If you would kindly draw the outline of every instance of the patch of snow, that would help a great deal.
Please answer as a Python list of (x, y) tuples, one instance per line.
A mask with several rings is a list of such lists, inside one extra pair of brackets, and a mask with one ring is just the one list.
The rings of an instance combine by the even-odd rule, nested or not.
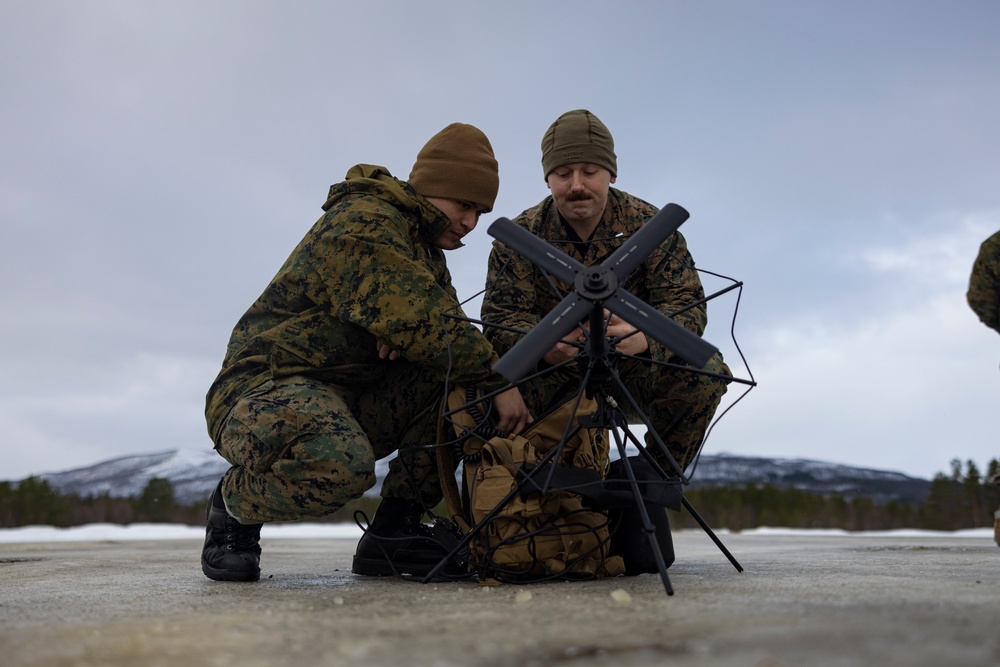
[[(205, 536), (205, 527), (171, 524), (138, 523), (126, 525), (100, 523), (64, 528), (48, 526), (27, 526), (15, 528), (0, 529), (0, 543), (61, 542), (93, 541), (104, 542), (187, 539), (203, 540)], [(265, 525), (262, 530), (262, 539), (360, 538), (363, 531), (354, 523), (325, 524), (321, 523), (283, 523)]]
[[(204, 540), (205, 531), (204, 527), (171, 524), (137, 523), (128, 525), (106, 524), (91, 524), (67, 528), (58, 528), (50, 526), (30, 526), (0, 529), (0, 543), (64, 542), (87, 541), (132, 541), (185, 539)], [(902, 529), (886, 531), (851, 532), (839, 529), (800, 529), (761, 527), (740, 531), (740, 535), (831, 537), (850, 535), (860, 537), (972, 538), (993, 540), (993, 528), (983, 528), (949, 531)], [(262, 530), (262, 540), (279, 539), (325, 539), (338, 538), (359, 539), (363, 532), (354, 523), (281, 523), (265, 525)], [(726, 529), (713, 531), (720, 535), (733, 534)], [(699, 532), (698, 529), (684, 529)]]

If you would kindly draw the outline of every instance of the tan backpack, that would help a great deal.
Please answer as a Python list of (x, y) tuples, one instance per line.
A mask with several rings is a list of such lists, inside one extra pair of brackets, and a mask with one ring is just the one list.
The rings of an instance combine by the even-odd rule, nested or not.
[(596, 401), (582, 398), (574, 414), (575, 397), (552, 410), (521, 433), (507, 438), (495, 433), (477, 407), (475, 390), (459, 386), (447, 396), (448, 412), (468, 406), (442, 419), (438, 442), (460, 444), (463, 463), (461, 492), (456, 479), (455, 446), (437, 447), (442, 485), (450, 517), (464, 536), (475, 530), (469, 545), (469, 567), (483, 579), (520, 582), (554, 579), (585, 579), (615, 576), (624, 572), (622, 557), (610, 555), (609, 522), (607, 513), (586, 507), (581, 496), (570, 489), (546, 487), (551, 464), (538, 471), (512, 495), (512, 491), (569, 432), (574, 434), (564, 442), (556, 468), (562, 481), (580, 479), (581, 483), (602, 482), (609, 465), (608, 435), (605, 429), (577, 428), (579, 417), (595, 412)]

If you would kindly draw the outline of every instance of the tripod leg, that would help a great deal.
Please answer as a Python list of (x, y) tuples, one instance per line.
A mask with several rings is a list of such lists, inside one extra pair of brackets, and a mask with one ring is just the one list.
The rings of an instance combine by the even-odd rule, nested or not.
[[(737, 572), (743, 572), (743, 567), (729, 551), (705, 520), (700, 516), (681, 492), (681, 502), (694, 519), (708, 535), (723, 554), (735, 568)], [(639, 450), (639, 454), (654, 466), (654, 469), (662, 471), (654, 458), (625, 425), (624, 427), (626, 438), (631, 440), (633, 445)], [(647, 420), (646, 427), (652, 429)], [(654, 433), (658, 442), (660, 437)], [(619, 450), (625, 450), (621, 446)], [(622, 451), (622, 456), (626, 455)]]
[(624, 471), (635, 501), (636, 508), (640, 515), (642, 527), (653, 554), (664, 589), (668, 596), (672, 596), (674, 592), (667, 573), (667, 567), (665, 563), (662, 551), (655, 537), (655, 527), (650, 518), (631, 463), (628, 458), (624, 442), (616, 431), (612, 430), (621, 461), (621, 466)]
[(696, 511), (686, 498), (681, 495), (681, 501), (683, 505), (702, 528), (710, 537), (717, 546), (724, 554), (733, 565), (738, 572), (744, 572), (743, 568), (735, 558), (718, 538), (714, 532)]

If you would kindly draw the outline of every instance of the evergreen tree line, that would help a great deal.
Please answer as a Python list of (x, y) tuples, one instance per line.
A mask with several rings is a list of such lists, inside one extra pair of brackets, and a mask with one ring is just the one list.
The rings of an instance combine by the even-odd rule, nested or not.
[[(950, 474), (938, 473), (932, 479), (926, 499), (919, 503), (898, 502), (876, 503), (869, 497), (857, 496), (848, 499), (840, 494), (821, 494), (800, 490), (748, 484), (742, 487), (694, 488), (685, 491), (685, 496), (710, 526), (740, 530), (763, 526), (799, 528), (836, 528), (852, 531), (909, 528), (936, 530), (955, 530), (993, 526), (994, 511), (1000, 506), (1000, 487), (995, 480), (1000, 472), (1000, 461), (994, 459), (989, 462), (986, 475), (982, 475), (974, 462), (953, 459)], [(670, 521), (676, 527), (697, 527), (697, 522), (683, 511), (679, 516), (671, 512)]]
[[(950, 474), (938, 473), (932, 480), (927, 498), (922, 503), (875, 503), (871, 498), (859, 496), (848, 499), (840, 494), (820, 494), (796, 489), (778, 488), (768, 484), (687, 489), (684, 495), (711, 527), (740, 530), (763, 526), (799, 528), (836, 528), (854, 531), (907, 528), (949, 530), (993, 526), (993, 513), (1000, 505), (1000, 486), (990, 480), (1000, 473), (1000, 461), (992, 459), (984, 476), (972, 460), (963, 463), (952, 460)], [(161, 478), (151, 478), (139, 496), (130, 498), (111, 497), (108, 493), (85, 497), (74, 494), (62, 495), (40, 478), (30, 477), (17, 483), (0, 482), (0, 527), (47, 525), (62, 527), (92, 523), (127, 524), (141, 522), (156, 522), (203, 525), (205, 520), (205, 501), (189, 504), (177, 503), (171, 481)], [(328, 522), (353, 522), (356, 509), (372, 517), (378, 500), (363, 497), (322, 520)], [(686, 511), (669, 514), (674, 528), (694, 528), (698, 525)], [(447, 515), (442, 506), (436, 513)]]
[[(204, 526), (207, 499), (189, 504), (178, 502), (175, 497), (173, 485), (167, 478), (151, 478), (138, 497), (113, 497), (107, 492), (94, 496), (81, 496), (77, 494), (60, 494), (46, 481), (36, 477), (30, 477), (17, 483), (0, 482), (0, 528), (36, 525), (64, 527), (94, 523), (108, 523), (125, 525), (135, 523), (169, 523)], [(355, 510), (363, 510), (369, 518), (373, 516), (378, 499), (362, 498), (349, 504), (337, 512), (323, 519), (328, 522), (354, 521)]]

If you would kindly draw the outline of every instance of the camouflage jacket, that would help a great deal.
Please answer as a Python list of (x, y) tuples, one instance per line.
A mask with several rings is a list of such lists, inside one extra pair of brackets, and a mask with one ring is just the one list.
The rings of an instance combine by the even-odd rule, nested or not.
[(378, 359), (376, 341), (382, 341), (401, 354), (401, 359), (439, 369), (443, 383), (447, 372), (452, 382), (475, 382), (492, 391), (507, 382), (490, 368), (498, 357), (480, 332), (469, 322), (443, 317), (447, 313), (463, 316), (442, 251), (432, 243), (451, 224), (445, 215), (382, 167), (358, 164), (349, 171), (344, 182), (331, 186), (324, 213), (296, 247), (264, 291), (242, 317), (232, 332), (221, 372), (207, 393), (205, 414), (214, 441), (225, 417), (241, 396), (275, 377), (305, 375), (356, 388), (379, 382), (389, 364), (403, 362)]
[(984, 324), (1000, 332), (1000, 230), (984, 241), (981, 245), (979, 253), (973, 265), (967, 295), (967, 299), (970, 306)]
[[(570, 286), (550, 276), (500, 242), (495, 240), (489, 261), (487, 287), (482, 306), (483, 322), (498, 324), (526, 331), (539, 322), (562, 298)], [(645, 201), (610, 187), (607, 207), (583, 255), (569, 239), (551, 195), (512, 220), (586, 265), (599, 264), (622, 245), (623, 240), (638, 229), (659, 210)], [(682, 233), (676, 232), (648, 256), (622, 284), (628, 291), (668, 315), (704, 297), (703, 287)], [(707, 321), (707, 307), (703, 304), (675, 316), (676, 321), (699, 335), (703, 334)], [(487, 326), (483, 330), (501, 357), (520, 339), (521, 334)], [(672, 354), (649, 336), (649, 354), (655, 360), (666, 361)]]

